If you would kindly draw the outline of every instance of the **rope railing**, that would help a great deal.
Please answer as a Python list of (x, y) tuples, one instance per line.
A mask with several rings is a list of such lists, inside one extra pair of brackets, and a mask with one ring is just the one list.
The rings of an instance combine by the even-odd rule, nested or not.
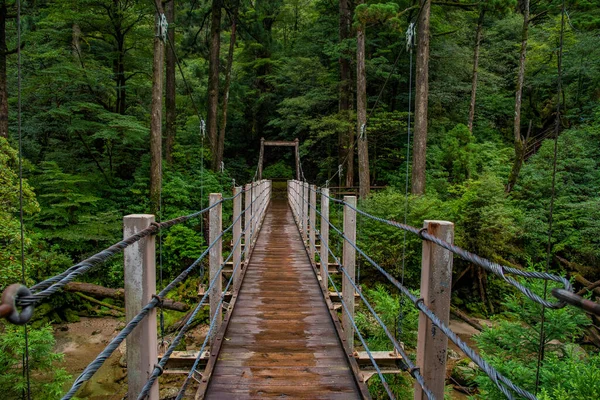
[[(244, 230), (235, 243), (227, 258), (222, 262), (218, 271), (210, 283), (202, 298), (186, 322), (163, 355), (158, 363), (138, 396), (138, 400), (142, 400), (146, 398), (156, 380), (163, 372), (166, 365), (172, 354), (179, 344), (185, 333), (209, 296), (210, 291), (215, 285), (226, 264), (233, 257), (234, 249), (240, 246), (243, 235), (249, 227), (251, 221), (264, 212), (263, 208), (259, 207), (261, 214), (253, 214), (249, 221), (246, 221)], [(233, 272), (226, 287), (221, 294), (221, 299), (217, 308), (221, 306), (225, 295), (241, 263), (241, 257), (234, 266)], [(228, 229), (234, 226), (236, 222), (240, 220), (246, 211), (250, 209), (254, 204), (252, 203), (246, 207), (232, 223)], [(217, 313), (215, 313), (207, 334), (205, 342), (209, 337), (213, 328), (214, 321), (216, 321)], [(268, 192), (267, 187), (258, 194), (261, 196)], [(266, 203), (267, 199), (263, 198), (260, 205), (261, 207)], [(199, 353), (198, 359), (203, 352), (204, 345)]]
[[(518, 290), (531, 300), (546, 307), (554, 309), (562, 308), (568, 304), (573, 305), (600, 316), (600, 305), (585, 299), (580, 296), (574, 295), (574, 290), (569, 280), (564, 277), (557, 275), (543, 272), (533, 271), (526, 271), (496, 263), (470, 252), (430, 234), (425, 230), (391, 220), (375, 216), (334, 197), (326, 196), (329, 200), (349, 207), (358, 213), (370, 219), (414, 234), (418, 236), (422, 239), (433, 243), (486, 270), (500, 277)], [(553, 289), (552, 294), (560, 301), (556, 302), (549, 302), (533, 292), (533, 291), (506, 274), (510, 274), (532, 279), (540, 279), (548, 281), (553, 281), (562, 284), (563, 288), (557, 288)], [(316, 190), (317, 193), (322, 194), (321, 190)]]
[[(90, 379), (126, 338), (141, 322), (150, 312), (153, 309), (159, 306), (163, 299), (173, 288), (186, 279), (189, 275), (202, 261), (210, 251), (224, 236), (230, 230), (243, 214), (242, 212), (229, 226), (221, 231), (217, 236), (193, 263), (176, 278), (167, 285), (158, 295), (154, 296), (150, 302), (146, 304), (138, 314), (129, 321), (125, 327), (85, 369), (75, 381), (69, 391), (61, 400), (68, 400), (72, 398), (83, 384)], [(238, 193), (237, 195), (230, 198), (224, 198), (207, 208), (201, 211), (203, 213), (225, 202), (233, 199), (242, 193)], [(217, 281), (217, 279), (224, 268), (225, 263), (223, 263), (211, 283), (211, 288)], [(208, 296), (209, 292), (208, 290), (198, 306), (194, 311), (197, 313), (203, 303)], [(167, 227), (175, 224), (174, 220), (164, 222)], [(269, 190), (265, 188), (257, 195), (262, 195)], [(176, 346), (172, 345), (168, 348), (171, 349), (171, 354)], [(189, 328), (189, 325), (194, 318), (190, 318), (187, 323)], [(255, 206), (253, 201), (247, 208)], [(162, 371), (162, 364), (158, 371)], [(180, 342), (183, 333), (179, 337)], [(168, 360), (168, 356), (164, 363)]]
[[(211, 335), (211, 333), (215, 326), (216, 314), (212, 320), (208, 331), (205, 338), (192, 367), (179, 391), (176, 400), (182, 399), (185, 394), (189, 384), (194, 375), (197, 371), (198, 365), (200, 361), (205, 348)], [(232, 283), (236, 272), (239, 267), (240, 267), (241, 263), (239, 261), (234, 267), (232, 275), (229, 280), (225, 289), (223, 293), (227, 291), (229, 287)], [(262, 206), (269, 201), (265, 198), (260, 205)], [(240, 237), (242, 237), (246, 229), (250, 229), (247, 224)], [(264, 214), (264, 209), (261, 207), (263, 210), (259, 215), (259, 219)], [(223, 294), (219, 304), (223, 304), (222, 303), (224, 299)], [(138, 400), (143, 400), (139, 398), (138, 398)]]
[[(415, 306), (419, 310), (454, 343), (487, 374), (505, 396), (510, 399), (514, 398), (512, 392), (516, 393), (525, 398), (532, 400), (537, 399), (534, 395), (516, 385), (497, 371), (483, 359), (463, 341), (443, 322), (424, 304), (423, 299), (418, 298), (411, 293), (408, 289), (394, 278), (352, 241), (347, 238), (344, 233), (327, 219), (326, 222), (337, 234), (381, 273), (390, 282), (412, 301)], [(343, 201), (325, 196), (360, 213), (361, 210)], [(362, 300), (366, 300), (357, 286), (353, 279), (348, 279), (359, 294)], [(427, 234), (432, 238), (423, 238), (437, 244), (440, 239)], [(339, 259), (332, 254), (340, 268), (343, 273), (345, 269)], [(324, 216), (311, 203), (307, 205), (322, 217)], [(416, 231), (415, 233), (422, 237), (422, 233), (415, 228), (409, 227)], [(293, 188), (292, 189), (297, 195), (301, 194)], [(391, 340), (396, 348), (396, 340)], [(345, 275), (350, 278), (349, 274), (345, 270)], [(374, 312), (371, 307), (367, 307), (370, 311)], [(450, 246), (454, 246), (446, 242), (442, 241)], [(297, 196), (299, 199), (305, 196)], [(364, 214), (371, 215), (364, 212), (360, 214)], [(409, 360), (408, 356), (404, 360)], [(433, 238), (437, 240), (429, 240)], [(331, 249), (327, 249), (331, 253)], [(425, 386), (421, 387), (425, 390)]]

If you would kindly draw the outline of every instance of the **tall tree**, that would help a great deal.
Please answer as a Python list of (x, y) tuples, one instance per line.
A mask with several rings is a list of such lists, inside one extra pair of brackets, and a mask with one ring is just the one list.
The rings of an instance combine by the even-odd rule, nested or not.
[(154, 38), (153, 80), (152, 94), (151, 113), (150, 151), (151, 155), (150, 178), (150, 189), (151, 213), (155, 214), (159, 211), (160, 205), (160, 194), (162, 183), (162, 100), (163, 77), (164, 57), (164, 44), (163, 39), (160, 34), (161, 30), (161, 18), (163, 15), (162, 5), (159, 0), (155, 0), (157, 9), (157, 13), (156, 17), (158, 34)]
[(209, 68), (208, 87), (208, 101), (207, 124), (207, 129), (211, 147), (212, 157), (212, 167), (213, 171), (217, 171), (220, 167), (221, 162), (218, 156), (218, 97), (219, 93), (220, 41), (221, 20), (222, 6), (222, 0), (212, 0), (211, 17), (210, 40)]
[[(365, 33), (366, 25), (360, 23), (357, 28), (357, 54), (356, 58), (357, 68), (357, 137), (358, 151), (359, 173), (359, 196), (362, 200), (367, 197), (369, 193), (370, 187), (369, 159), (368, 154), (368, 144), (366, 130), (366, 109), (367, 105), (366, 82), (365, 57)], [(359, 4), (363, 4), (363, 0), (359, 0)]]
[(10, 13), (6, 0), (0, 0), (0, 137), (8, 138), (8, 102), (7, 79), (7, 56), (17, 52), (17, 48), (9, 50), (7, 47), (6, 24), (8, 19), (16, 18), (16, 14), (14, 12)]
[(419, 14), (417, 40), (416, 75), (415, 102), (415, 115), (414, 128), (413, 151), (412, 183), (411, 190), (413, 195), (421, 195), (425, 193), (426, 169), (426, 155), (428, 116), (428, 104), (429, 82), (428, 78), (429, 70), (430, 30), (430, 14), (431, 2), (428, 0), (419, 0), (421, 9)]
[(524, 160), (525, 152), (525, 140), (522, 136), (521, 131), (521, 116), (522, 96), (525, 72), (527, 43), (528, 38), (530, 19), (530, 0), (522, 0), (520, 6), (523, 16), (523, 22), (521, 34), (521, 44), (519, 62), (519, 67), (517, 75), (517, 83), (515, 97), (514, 120), (514, 141), (515, 157), (506, 188), (507, 193), (511, 192), (517, 181)]
[(231, 18), (231, 25), (230, 40), (228, 52), (227, 65), (221, 111), (221, 119), (220, 130), (218, 138), (217, 159), (218, 164), (220, 165), (223, 159), (224, 151), (224, 145), (226, 129), (228, 105), (229, 99), (231, 80), (233, 61), (236, 38), (236, 23), (238, 15), (239, 1), (235, 1), (234, 7)]
[[(174, 48), (170, 48), (166, 53), (166, 96), (165, 100), (166, 116), (166, 120), (165, 127), (166, 131), (165, 154), (167, 163), (172, 163), (172, 157), (173, 147), (176, 135), (176, 73), (176, 67), (175, 52)], [(166, 7), (166, 15), (169, 26), (168, 29), (168, 39), (171, 44), (175, 45), (175, 0), (168, 0), (165, 5)]]
[(469, 110), (468, 127), (469, 130), (472, 134), (475, 112), (476, 96), (478, 81), (478, 76), (480, 52), (481, 41), (482, 41), (483, 26), (486, 14), (490, 12), (503, 13), (515, 6), (515, 0), (483, 0), (479, 5), (479, 15), (476, 29), (474, 50), (473, 63), (472, 82), (470, 106)]
[[(352, 108), (352, 85), (351, 57), (346, 47), (346, 41), (351, 37), (351, 13), (350, 0), (339, 0), (339, 40), (343, 50), (341, 52), (338, 60), (340, 72), (340, 84), (339, 109), (341, 116), (344, 120), (350, 121), (350, 112)], [(341, 163), (347, 159), (345, 179), (345, 184), (349, 187), (353, 186), (354, 178), (354, 159), (353, 155), (354, 139), (354, 132), (349, 123), (349, 127), (347, 131), (339, 133), (339, 162)]]
[(471, 133), (473, 130), (473, 124), (475, 112), (476, 93), (477, 89), (478, 77), (478, 69), (479, 63), (480, 47), (482, 36), (484, 17), (485, 19), (486, 8), (482, 7), (479, 14), (478, 22), (476, 32), (475, 44), (473, 60), (472, 85), (471, 92), (471, 96), (469, 112), (468, 128)]

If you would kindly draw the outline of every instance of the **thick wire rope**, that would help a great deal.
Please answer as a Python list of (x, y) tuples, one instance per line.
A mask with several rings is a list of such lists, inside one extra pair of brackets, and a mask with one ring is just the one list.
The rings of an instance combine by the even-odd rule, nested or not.
[[(414, 46), (414, 24), (411, 23), (407, 31), (407, 48), (410, 48), (409, 63), (409, 83), (408, 102), (407, 125), (406, 163), (405, 182), (405, 199), (404, 218), (403, 222), (406, 226), (408, 217), (409, 189), (410, 155), (411, 121), (412, 93), (413, 56)], [(401, 271), (401, 284), (404, 285), (407, 241), (407, 233), (405, 230), (403, 233), (402, 260)], [(403, 311), (403, 296), (399, 296), (399, 305), (398, 321), (396, 325), (399, 341), (402, 336), (402, 322), (404, 318)]]
[(224, 199), (200, 211), (184, 216), (176, 218), (160, 223), (156, 223), (145, 229), (107, 248), (85, 260), (71, 267), (62, 273), (33, 286), (31, 289), (37, 289), (39, 291), (29, 296), (24, 296), (16, 300), (18, 305), (24, 306), (34, 304), (49, 296), (53, 295), (68, 283), (74, 280), (76, 277), (81, 275), (133, 244), (146, 237), (156, 233), (160, 229), (168, 228), (196, 217), (206, 212), (220, 204), (231, 199), (231, 198)]
[[(155, 367), (151, 375), (138, 396), (138, 399), (143, 399), (147, 397), (154, 383), (162, 373), (174, 350), (176, 349), (187, 330), (192, 323), (205, 301), (209, 296), (210, 292), (214, 287), (228, 261), (233, 257), (234, 250), (241, 245), (241, 240), (243, 236), (244, 230), (234, 245), (229, 255), (222, 263), (219, 269), (212, 280), (204, 295), (184, 325), (180, 330), (159, 362)], [(241, 212), (239, 216), (232, 222), (231, 226), (235, 225), (242, 217), (245, 211), (254, 205), (252, 204)], [(230, 280), (235, 276), (235, 273), (240, 263), (241, 257), (240, 259), (235, 267)], [(222, 299), (229, 286), (229, 283), (221, 295)], [(260, 194), (262, 194), (268, 190), (264, 189)], [(261, 207), (264, 203), (264, 200), (261, 204)], [(217, 309), (221, 306), (219, 305)]]
[[(338, 297), (341, 301), (342, 306), (350, 321), (355, 332), (369, 357), (371, 362), (377, 373), (390, 399), (396, 399), (388, 384), (382, 372), (372, 354), (368, 346), (356, 324), (352, 315), (348, 309), (345, 302), (327, 269), (327, 276)], [(328, 246), (326, 246), (328, 251), (334, 258), (341, 268), (341, 263)], [(322, 216), (321, 213), (308, 202), (309, 207), (315, 209), (318, 214)], [(310, 244), (316, 248), (316, 244), (309, 238)], [(300, 204), (301, 208), (304, 209), (303, 204)], [(354, 348), (353, 343), (348, 343)], [(332, 225), (328, 220), (327, 222)], [(319, 236), (322, 239), (320, 233)]]
[[(435, 400), (435, 396), (431, 392), (426, 386), (424, 379), (419, 370), (414, 364), (402, 347), (390, 332), (386, 325), (382, 321), (357, 285), (351, 278), (339, 259), (333, 252), (330, 247), (326, 244), (327, 251), (334, 259), (339, 266), (339, 270), (344, 273), (368, 309), (384, 331), (386, 335), (393, 345), (395, 349), (403, 358), (403, 362), (407, 365), (409, 372), (419, 384), (429, 399)], [(318, 235), (322, 245), (324, 243), (320, 232)], [(326, 222), (331, 225), (331, 223), (319, 213)], [(327, 271), (328, 277), (330, 273)]]
[[(562, 73), (563, 42), (565, 25), (565, 0), (563, 0), (561, 11), (561, 26), (558, 53), (557, 68), (557, 100), (555, 122), (555, 130), (552, 177), (551, 192), (548, 228), (547, 251), (545, 273), (548, 273), (551, 261), (553, 225), (553, 216), (556, 193), (556, 181), (558, 148), (558, 139), (561, 122), (561, 115)], [(540, 384), (540, 373), (545, 354), (545, 349), (546, 333), (545, 329), (546, 315), (546, 307), (542, 304), (540, 336), (536, 369), (535, 392), (537, 395)], [(548, 282), (547, 279), (544, 283), (543, 298), (547, 299)]]
[(522, 284), (506, 274), (511, 274), (527, 278), (540, 279), (548, 281), (553, 281), (562, 284), (565, 290), (572, 292), (572, 286), (568, 279), (556, 275), (543, 272), (531, 271), (525, 271), (495, 263), (489, 260), (467, 251), (453, 244), (440, 239), (435, 236), (428, 233), (424, 230), (375, 216), (335, 198), (329, 197), (330, 200), (346, 205), (355, 211), (369, 218), (409, 232), (413, 233), (422, 239), (436, 244), (441, 247), (446, 249), (466, 260), (485, 269), (487, 271), (499, 276), (534, 302), (541, 304), (548, 308), (556, 309), (564, 307), (567, 304), (562, 300), (554, 303), (547, 301)]
[[(201, 254), (194, 262), (169, 284), (145, 306), (142, 309), (138, 314), (129, 321), (125, 327), (105, 348), (84, 370), (80, 376), (76, 379), (68, 393), (63, 398), (63, 400), (71, 399), (76, 393), (82, 384), (91, 378), (94, 374), (119, 345), (148, 314), (154, 308), (164, 299), (167, 294), (179, 284), (184, 281), (216, 244), (220, 240), (222, 239), (225, 233), (232, 229), (233, 224), (221, 232), (215, 239)], [(221, 203), (218, 201), (213, 207)]]
[[(18, 147), (19, 173), (19, 212), (20, 234), (20, 253), (22, 284), (26, 287), (26, 273), (24, 244), (25, 240), (23, 193), (23, 166), (22, 135), (22, 73), (21, 50), (21, 0), (16, 0), (17, 10), (16, 22), (17, 28), (17, 121)], [(31, 399), (31, 386), (29, 364), (29, 341), (28, 326), (26, 322), (23, 327), (24, 339), (24, 352), (22, 360), (23, 370), (23, 376), (26, 380), (26, 387), (23, 388), (22, 395), (23, 398)]]
[[(408, 297), (419, 310), (454, 343), (459, 347), (459, 349), (486, 373), (492, 381), (507, 398), (512, 399), (513, 396), (509, 389), (523, 397), (532, 400), (538, 399), (534, 395), (523, 389), (517, 386), (510, 380), (501, 374), (463, 341), (443, 322), (424, 304), (424, 300), (413, 295), (405, 286), (400, 283), (353, 242), (346, 237), (341, 230), (334, 225), (330, 223), (330, 227), (342, 238), (372, 265), (407, 297)], [(346, 203), (344, 204), (358, 212), (357, 209)]]
[[(193, 379), (194, 373), (198, 372), (197, 369), (205, 348), (211, 335), (218, 314), (216, 312), (213, 317), (204, 341), (193, 365), (177, 395), (176, 400), (180, 400), (184, 396), (190, 381)], [(241, 256), (233, 270), (232, 275), (223, 293), (224, 294), (232, 283), (237, 270), (241, 264)], [(250, 227), (250, 223), (255, 216), (263, 216), (265, 209), (262, 212), (254, 214), (246, 224), (243, 231), (240, 235), (240, 241), (246, 232)], [(224, 299), (222, 294), (217, 310), (220, 307)], [(260, 205), (262, 207), (266, 203), (268, 199), (264, 198)], [(244, 214), (245, 210), (240, 213), (240, 216)], [(138, 400), (144, 399), (142, 397), (138, 397)], [(252, 207), (253, 203), (252, 204), (245, 209)], [(264, 190), (261, 194), (265, 192)]]

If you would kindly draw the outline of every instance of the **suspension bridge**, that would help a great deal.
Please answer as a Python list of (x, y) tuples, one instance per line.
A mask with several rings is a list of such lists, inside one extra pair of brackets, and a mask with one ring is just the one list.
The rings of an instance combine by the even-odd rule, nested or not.
[[(25, 324), (33, 316), (36, 304), (57, 293), (68, 283), (119, 253), (124, 252), (127, 324), (75, 381), (63, 399), (71, 399), (120, 345), (127, 339), (128, 398), (158, 399), (158, 379), (169, 367), (169, 361), (200, 310), (210, 304), (209, 328), (204, 341), (191, 360), (188, 372), (176, 398), (322, 398), (333, 399), (370, 398), (366, 383), (371, 376), (378, 375), (389, 398), (395, 398), (385, 378), (388, 374), (406, 371), (414, 378), (415, 399), (442, 399), (444, 395), (446, 355), (448, 338), (487, 375), (508, 398), (536, 399), (535, 395), (519, 387), (493, 368), (448, 327), (453, 255), (457, 255), (499, 276), (531, 300), (549, 308), (561, 308), (569, 304), (600, 315), (600, 305), (577, 296), (566, 278), (546, 273), (525, 271), (494, 263), (453, 245), (453, 224), (443, 221), (425, 221), (424, 228), (417, 228), (370, 214), (358, 208), (355, 196), (332, 197), (328, 188), (320, 188), (299, 180), (287, 181), (287, 194), (274, 196), (271, 181), (260, 180), (233, 189), (230, 198), (218, 193), (210, 194), (208, 208), (164, 222), (155, 222), (152, 215), (124, 216), (124, 239), (61, 273), (29, 288), (18, 283), (5, 288), (0, 306), (0, 316), (15, 324)], [(421, 297), (417, 297), (356, 244), (356, 215), (417, 235), (423, 242)], [(416, 362), (412, 360), (361, 291), (356, 278), (356, 255), (361, 257), (411, 301), (420, 312)], [(156, 289), (155, 236), (165, 229), (200, 218), (209, 216), (209, 244), (196, 260), (158, 293)], [(157, 311), (170, 291), (203, 268), (208, 260), (209, 281), (190, 317), (163, 353), (158, 355)], [(360, 301), (384, 331), (390, 342), (390, 352), (372, 352), (355, 322), (355, 301)], [(541, 279), (557, 283), (552, 293), (558, 300), (553, 302), (536, 295), (526, 285), (527, 279)], [(336, 226), (329, 218), (330, 203), (343, 207), (343, 226)], [(223, 227), (223, 206), (232, 206), (231, 223)], [(341, 249), (331, 245), (334, 238), (343, 243)]]

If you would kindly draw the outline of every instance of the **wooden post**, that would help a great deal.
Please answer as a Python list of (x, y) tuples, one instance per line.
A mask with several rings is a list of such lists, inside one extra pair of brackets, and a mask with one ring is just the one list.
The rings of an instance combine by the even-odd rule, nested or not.
[(354, 316), (354, 298), (355, 290), (351, 282), (355, 282), (355, 269), (356, 251), (352, 245), (348, 242), (356, 243), (356, 211), (349, 206), (356, 207), (356, 196), (344, 196), (344, 211), (343, 232), (347, 240), (344, 240), (343, 247), (343, 257), (342, 264), (348, 275), (342, 273), (342, 297), (350, 316), (343, 309), (342, 314), (342, 320), (345, 339), (346, 350), (351, 354), (354, 350), (354, 331), (352, 323)]
[[(144, 238), (128, 247), (124, 251), (124, 265), (126, 320), (129, 321), (134, 318), (156, 293), (155, 246), (155, 237), (151, 235)], [(136, 398), (150, 376), (157, 361), (157, 332), (156, 309), (152, 309), (149, 314), (132, 332), (126, 339), (127, 355), (128, 398)], [(147, 228), (155, 221), (154, 215), (142, 214), (126, 215), (123, 220), (124, 228), (122, 235), (126, 238)], [(154, 400), (159, 400), (158, 380), (156, 381), (150, 392), (149, 399)]]
[[(445, 324), (449, 323), (451, 292), (453, 257), (450, 251), (444, 249), (428, 241), (423, 241), (421, 284), (420, 295), (424, 300), (424, 304)], [(420, 311), (418, 330), (417, 355), (417, 365), (421, 370), (426, 385), (432, 392), (436, 398), (443, 399), (446, 373), (447, 345), (448, 338)], [(446, 221), (433, 221), (425, 220), (424, 226), (429, 234), (433, 235), (449, 243), (453, 243), (454, 233), (454, 224)], [(419, 385), (415, 384), (414, 400), (423, 400), (427, 398)]]
[[(216, 278), (215, 283), (209, 294), (210, 302), (210, 322), (217, 313), (215, 325), (211, 335), (211, 341), (218, 331), (222, 321), (222, 306), (219, 306), (220, 299), (222, 292), (222, 281), (220, 269), (222, 261), (222, 238), (217, 239), (222, 231), (222, 205), (220, 203), (209, 211), (209, 243), (216, 242), (209, 252), (210, 283)], [(211, 193), (209, 196), (209, 203), (211, 206), (221, 201), (223, 196), (219, 193)]]
[(252, 185), (251, 197), (252, 205), (251, 203), (252, 216), (252, 220), (251, 227), (252, 225), (251, 234), (251, 239), (252, 243), (254, 243), (257, 224), (258, 223), (257, 208), (257, 197), (258, 193), (257, 186), (257, 182), (253, 182)]
[(316, 242), (315, 244), (316, 232), (316, 185), (310, 185), (310, 196), (309, 194), (310, 202), (310, 208), (309, 213), (310, 217), (309, 226), (309, 238), (310, 260), (313, 265), (315, 262)]
[(308, 213), (309, 209), (308, 205), (309, 199), (309, 186), (307, 182), (303, 182), (302, 186), (303, 200), (303, 237), (305, 241), (308, 240), (308, 223), (309, 217)]
[(321, 272), (322, 283), (325, 289), (329, 288), (328, 277), (328, 270), (329, 254), (328, 250), (329, 240), (329, 226), (328, 222), (329, 218), (329, 188), (321, 188), (321, 220), (320, 224), (321, 244), (320, 250)]
[[(234, 198), (233, 205), (233, 222), (234, 220), (233, 229), (233, 254), (232, 258), (234, 271), (233, 286), (237, 287), (238, 280), (241, 275), (241, 248), (242, 244), (241, 239), (241, 230), (242, 232), (241, 224), (242, 196), (241, 197), (242, 187), (234, 187), (233, 194)], [(235, 271), (237, 266), (237, 272)]]
[(250, 206), (251, 202), (251, 184), (245, 184), (245, 197), (244, 206), (245, 210), (244, 221), (244, 260), (247, 262), (249, 259), (251, 247), (251, 228), (250, 224), (251, 218), (251, 210)]

